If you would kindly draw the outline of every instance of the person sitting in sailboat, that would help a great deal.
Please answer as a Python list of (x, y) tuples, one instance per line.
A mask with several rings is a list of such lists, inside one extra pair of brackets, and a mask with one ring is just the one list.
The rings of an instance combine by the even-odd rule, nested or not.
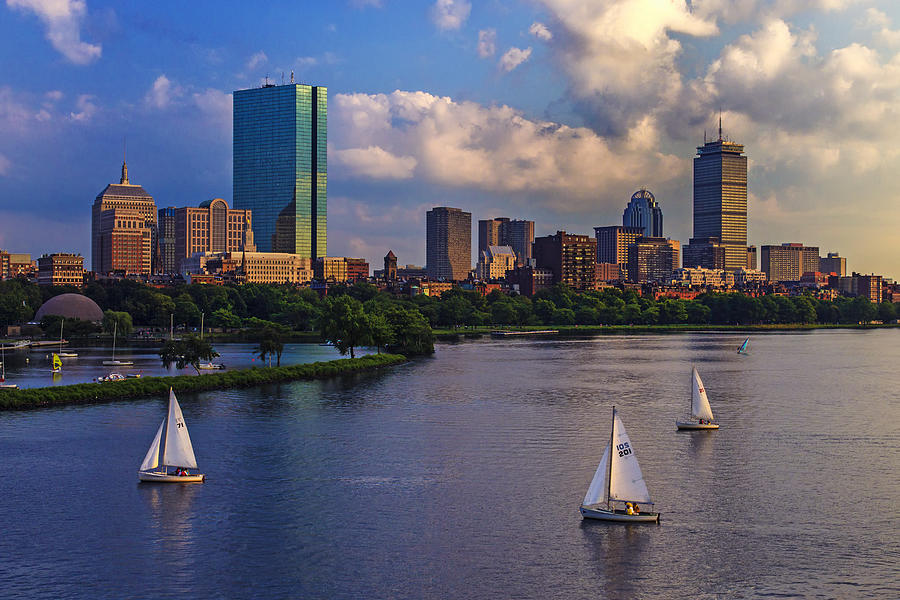
[(635, 513), (634, 512), (633, 506), (631, 502), (626, 502), (626, 509), (625, 511), (627, 515), (631, 515)]

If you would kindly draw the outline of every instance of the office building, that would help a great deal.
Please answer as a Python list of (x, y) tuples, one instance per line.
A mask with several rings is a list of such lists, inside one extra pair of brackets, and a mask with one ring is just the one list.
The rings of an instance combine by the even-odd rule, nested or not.
[(460, 281), (467, 279), (471, 270), (471, 214), (460, 209), (448, 207), (436, 207), (426, 213), (426, 270), (430, 278)]
[(522, 265), (528, 264), (532, 256), (532, 244), (534, 240), (534, 222), (526, 220), (514, 220), (504, 217), (500, 217), (492, 219), (478, 221), (478, 252), (486, 251), (490, 246), (511, 246), (516, 256), (517, 264)]
[(533, 249), (533, 256), (537, 267), (552, 270), (554, 277), (554, 283), (562, 283), (577, 290), (587, 290), (594, 289), (596, 280), (595, 264), (596, 260), (596, 240), (584, 235), (568, 234), (564, 231), (559, 231), (554, 235), (535, 238)]
[[(716, 236), (707, 238), (691, 238), (688, 245), (685, 246), (683, 254), (683, 265), (686, 267), (701, 267), (716, 270), (725, 269), (725, 247)], [(749, 252), (745, 260), (750, 261)]]
[(757, 270), (757, 251), (756, 246), (748, 246), (747, 251), (747, 260), (746, 269), (753, 270)]
[(643, 235), (643, 229), (636, 227), (614, 226), (594, 227), (596, 243), (596, 263), (609, 263), (619, 265), (619, 271), (622, 275), (627, 272), (628, 257), (627, 253), (628, 247)]
[(160, 208), (158, 212), (157, 231), (157, 245), (156, 258), (154, 270), (157, 273), (166, 273), (170, 274), (179, 272), (180, 266), (175, 253), (176, 236), (175, 231), (175, 213), (177, 209), (173, 207)]
[(541, 268), (529, 266), (517, 267), (506, 274), (507, 281), (511, 288), (524, 296), (530, 297), (540, 290), (552, 287), (554, 280), (554, 274), (552, 270), (545, 268)]
[(834, 275), (829, 277), (829, 286), (837, 290), (842, 294), (850, 296), (861, 296), (866, 298), (875, 303), (880, 303), (882, 299), (883, 278), (879, 275), (863, 275), (855, 272), (850, 276), (840, 276)]
[[(162, 272), (179, 272), (180, 262), (196, 253), (218, 253), (243, 251), (253, 252), (258, 249), (253, 245), (252, 214), (250, 210), (231, 209), (223, 199), (217, 198), (202, 203), (197, 207), (166, 208), (159, 211), (161, 248), (160, 253), (162, 258), (171, 252), (173, 265), (166, 265), (174, 270)], [(170, 212), (173, 218), (168, 217)]]
[(38, 259), (38, 285), (45, 285), (82, 287), (84, 283), (84, 270), (83, 266), (84, 258), (80, 255), (65, 253), (54, 253), (49, 255), (45, 254)]
[(156, 243), (157, 210), (153, 197), (139, 185), (129, 183), (127, 164), (123, 161), (120, 183), (109, 184), (95, 199), (92, 209), (92, 269), (95, 273), (104, 274), (119, 272), (126, 274), (152, 274)]
[(621, 280), (624, 274), (620, 269), (620, 265), (613, 263), (595, 263), (595, 278), (597, 282), (604, 282), (617, 281)]
[(235, 91), (233, 97), (233, 202), (236, 209), (252, 211), (256, 245), (260, 251), (297, 254), (314, 259), (327, 256), (327, 91), (325, 87), (292, 83), (278, 86), (267, 84), (262, 87)]
[(669, 284), (673, 277), (674, 270), (679, 267), (679, 247), (676, 242), (663, 238), (641, 237), (628, 247), (628, 281), (635, 283), (656, 283)]
[(839, 253), (833, 252), (835, 253), (829, 252), (826, 258), (819, 258), (819, 271), (828, 274), (834, 274), (840, 277), (846, 276), (846, 258), (839, 256)]
[[(718, 140), (705, 142), (703, 146), (697, 148), (699, 154), (694, 158), (693, 171), (693, 234), (690, 245), (698, 244), (706, 246), (703, 251), (696, 252), (685, 249), (685, 255), (706, 261), (694, 266), (732, 270), (747, 268), (747, 157), (742, 154), (745, 146), (723, 139), (720, 119)], [(721, 248), (723, 255), (721, 267), (711, 262), (717, 258), (714, 244)]]
[(23, 253), (10, 253), (0, 249), (0, 280), (19, 277), (31, 277), (35, 274), (37, 269), (35, 264), (31, 259), (31, 255)]
[(633, 194), (623, 214), (623, 226), (641, 229), (643, 237), (663, 237), (663, 219), (662, 212), (653, 194), (649, 191), (643, 188)]
[(799, 281), (804, 273), (813, 273), (819, 271), (819, 247), (807, 247), (799, 243), (785, 243), (778, 246), (772, 245), (761, 246), (761, 270), (765, 272), (768, 280), (773, 282), (786, 281)]
[(347, 274), (347, 279), (349, 282), (364, 281), (368, 281), (370, 269), (368, 262), (362, 258), (353, 258), (347, 257), (345, 259)]
[(489, 246), (487, 250), (481, 251), (476, 269), (476, 277), (482, 281), (486, 281), (505, 278), (507, 271), (514, 269), (516, 266), (516, 255), (511, 246)]

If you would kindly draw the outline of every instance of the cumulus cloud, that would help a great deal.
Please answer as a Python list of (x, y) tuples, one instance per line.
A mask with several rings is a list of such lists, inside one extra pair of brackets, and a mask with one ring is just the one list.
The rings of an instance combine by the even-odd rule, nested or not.
[(643, 120), (623, 139), (612, 141), (604, 139), (587, 129), (528, 119), (520, 112), (507, 106), (485, 106), (472, 102), (460, 102), (423, 92), (396, 91), (390, 94), (339, 94), (334, 97), (329, 130), (334, 145), (329, 156), (335, 156), (349, 177), (390, 178), (413, 176), (422, 180), (447, 186), (503, 192), (538, 192), (547, 194), (546, 202), (559, 211), (558, 195), (574, 198), (563, 207), (573, 211), (596, 205), (598, 195), (608, 193), (617, 201), (633, 187), (635, 174), (652, 172), (658, 181), (666, 181), (686, 172), (686, 163), (674, 156), (662, 153), (652, 141), (659, 137), (652, 119)]
[(247, 69), (252, 70), (268, 61), (268, 57), (262, 50), (253, 54), (247, 63)]
[(550, 31), (545, 25), (539, 22), (534, 22), (529, 29), (529, 33), (540, 39), (544, 41), (549, 41), (554, 37)]
[(83, 65), (88, 64), (101, 57), (102, 48), (100, 44), (91, 44), (80, 40), (80, 28), (86, 14), (86, 5), (84, 0), (5, 0), (8, 7), (25, 12), (32, 12), (41, 20), (46, 28), (46, 36), (54, 48), (74, 64)]
[(437, 0), (431, 10), (431, 15), (432, 21), (439, 30), (452, 30), (459, 29), (469, 16), (471, 9), (471, 4), (466, 0)]
[(98, 108), (94, 101), (94, 96), (86, 94), (83, 94), (78, 96), (76, 103), (76, 110), (69, 113), (70, 120), (83, 123), (89, 121), (94, 115), (97, 112)]
[(180, 98), (183, 94), (183, 90), (180, 85), (175, 84), (167, 78), (165, 74), (158, 76), (145, 96), (145, 101), (148, 105), (157, 109), (165, 109), (174, 101)]
[(227, 93), (217, 89), (209, 88), (200, 92), (196, 92), (192, 94), (192, 99), (194, 104), (206, 118), (210, 120), (219, 130), (230, 133), (232, 125), (232, 117), (233, 97), (231, 93)]
[(874, 36), (875, 42), (891, 47), (895, 47), (900, 46), (900, 30), (893, 30), (890, 28), (891, 20), (885, 13), (874, 8), (868, 8), (865, 13), (859, 24), (863, 27), (875, 30)]
[(527, 60), (530, 56), (532, 51), (531, 47), (523, 49), (512, 47), (502, 55), (498, 64), (501, 69), (507, 72), (511, 71)]
[(492, 28), (481, 30), (478, 33), (478, 53), (481, 58), (487, 58), (494, 55), (496, 51), (496, 30)]

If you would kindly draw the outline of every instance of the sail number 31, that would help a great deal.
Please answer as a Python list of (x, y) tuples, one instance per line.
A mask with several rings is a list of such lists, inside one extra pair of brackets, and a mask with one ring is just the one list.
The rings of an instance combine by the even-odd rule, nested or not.
[(626, 443), (619, 444), (615, 447), (618, 451), (618, 456), (623, 457), (633, 453), (630, 447), (628, 442), (624, 442)]

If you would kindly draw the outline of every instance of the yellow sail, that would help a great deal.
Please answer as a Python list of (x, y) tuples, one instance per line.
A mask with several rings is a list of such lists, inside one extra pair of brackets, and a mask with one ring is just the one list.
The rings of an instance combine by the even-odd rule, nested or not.
[(58, 354), (54, 353), (52, 359), (52, 367), (54, 370), (61, 369), (62, 365), (62, 362)]

